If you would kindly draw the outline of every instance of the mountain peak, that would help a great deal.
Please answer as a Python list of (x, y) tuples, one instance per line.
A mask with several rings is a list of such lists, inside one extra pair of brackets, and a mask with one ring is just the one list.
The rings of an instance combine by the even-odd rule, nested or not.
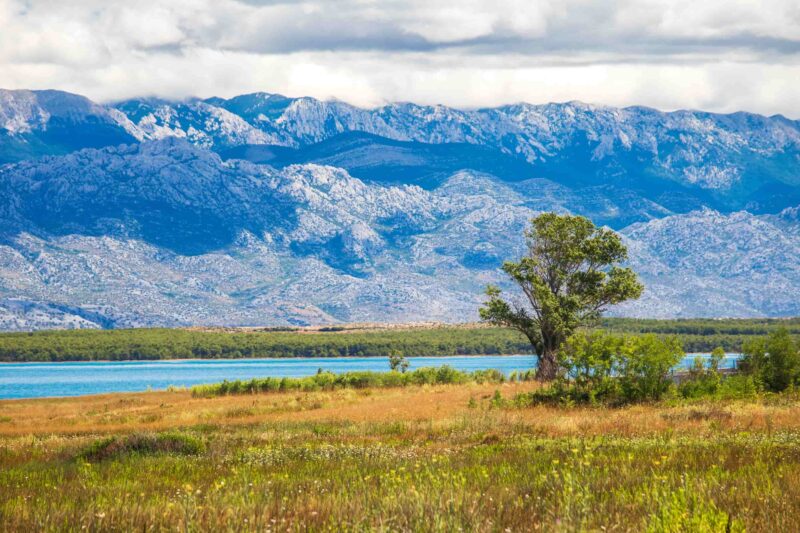
[(286, 310), (310, 305), (326, 320), (464, 320), (474, 317), (486, 283), (504, 283), (498, 266), (525, 253), (523, 231), (537, 212), (550, 211), (577, 213), (621, 232), (629, 246), (631, 262), (648, 286), (644, 298), (617, 311), (634, 316), (779, 315), (800, 313), (795, 295), (800, 291), (800, 233), (797, 222), (800, 199), (800, 124), (785, 119), (741, 113), (725, 115), (695, 111), (662, 112), (644, 107), (617, 108), (577, 102), (467, 109), (396, 102), (368, 110), (340, 102), (256, 92), (231, 98), (172, 100), (145, 98), (103, 105), (63, 92), (0, 91), (0, 272), (0, 302), (16, 298), (32, 304), (13, 308), (31, 319), (13, 323), (35, 324), (37, 314), (67, 309), (97, 325), (290, 323), (308, 319)]

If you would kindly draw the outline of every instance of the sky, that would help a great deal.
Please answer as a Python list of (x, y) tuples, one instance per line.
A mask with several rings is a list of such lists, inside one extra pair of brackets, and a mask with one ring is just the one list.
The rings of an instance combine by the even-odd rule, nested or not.
[(645, 105), (667, 110), (689, 108), (721, 112), (742, 110), (800, 118), (800, 3), (796, 0), (459, 0), (342, 0), (290, 2), (275, 0), (0, 0), (0, 88), (59, 89), (80, 93), (100, 102), (139, 96), (158, 96), (168, 98), (229, 96), (258, 91), (341, 100), (368, 108), (396, 100), (474, 108), (519, 102), (542, 103), (574, 100), (618, 106)]

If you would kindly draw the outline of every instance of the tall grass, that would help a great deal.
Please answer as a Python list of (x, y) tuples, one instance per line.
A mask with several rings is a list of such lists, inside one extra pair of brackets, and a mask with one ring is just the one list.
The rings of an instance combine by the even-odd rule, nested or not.
[(790, 432), (690, 435), (621, 436), (557, 438), (537, 435), (535, 430), (509, 424), (502, 411), (478, 410), (468, 417), (447, 420), (394, 423), (276, 423), (235, 428), (204, 427), (182, 432), (191, 440), (202, 439), (209, 445), (195, 456), (173, 452), (116, 454), (98, 462), (87, 462), (82, 454), (92, 437), (62, 437), (2, 443), (0, 455), (0, 529), (11, 531), (118, 530), (247, 531), (358, 531), (377, 530), (422, 531), (743, 531), (796, 531), (800, 523), (800, 435)]

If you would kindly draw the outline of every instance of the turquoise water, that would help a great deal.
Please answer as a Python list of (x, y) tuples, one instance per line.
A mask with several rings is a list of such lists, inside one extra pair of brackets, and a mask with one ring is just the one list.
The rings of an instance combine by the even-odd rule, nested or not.
[[(361, 370), (388, 371), (388, 359), (384, 357), (343, 358), (230, 359), (192, 360), (167, 361), (22, 363), (0, 364), (0, 399), (73, 396), (117, 392), (132, 392), (153, 389), (165, 389), (169, 386), (189, 386), (197, 384), (258, 377), (300, 377), (315, 374), (319, 368), (336, 373)], [(529, 355), (479, 356), (415, 357), (409, 359), (411, 369), (434, 366), (448, 365), (466, 371), (494, 368), (507, 374), (514, 370), (525, 370), (536, 366), (536, 357)], [(723, 367), (732, 367), (736, 356), (732, 354), (723, 361)], [(686, 357), (681, 366), (691, 364), (695, 355)]]

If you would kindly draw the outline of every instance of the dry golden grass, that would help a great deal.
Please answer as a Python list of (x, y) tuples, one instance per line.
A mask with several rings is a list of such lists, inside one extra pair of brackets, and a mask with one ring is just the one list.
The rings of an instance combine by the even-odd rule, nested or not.
[[(471, 399), (485, 404), (498, 389), (505, 398), (536, 388), (536, 383), (508, 383), (500, 385), (491, 384), (443, 385), (390, 389), (340, 390), (325, 392), (290, 392), (198, 398), (183, 390), (89, 396), (74, 398), (16, 400), (0, 401), (0, 436), (100, 433), (177, 429), (201, 424), (226, 425), (245, 425), (266, 422), (351, 422), (446, 421), (470, 415), (473, 411), (468, 405)], [(503, 411), (503, 416), (512, 424), (525, 427), (538, 435), (554, 437), (609, 435), (636, 436), (670, 433), (697, 435), (709, 431), (751, 432), (800, 429), (800, 402), (784, 401), (749, 401), (670, 405), (639, 405), (623, 408), (564, 408), (543, 406)]]
[[(63, 433), (73, 434), (138, 430), (162, 430), (201, 424), (250, 424), (263, 421), (337, 421), (374, 422), (447, 418), (465, 412), (470, 398), (489, 397), (498, 385), (453, 385), (389, 389), (339, 390), (327, 392), (286, 392), (201, 398), (193, 397), (189, 391), (130, 393), (51, 399), (12, 400), (0, 401), (0, 409), (6, 421), (0, 424), (0, 435)], [(532, 384), (499, 385), (505, 395), (531, 390)]]

